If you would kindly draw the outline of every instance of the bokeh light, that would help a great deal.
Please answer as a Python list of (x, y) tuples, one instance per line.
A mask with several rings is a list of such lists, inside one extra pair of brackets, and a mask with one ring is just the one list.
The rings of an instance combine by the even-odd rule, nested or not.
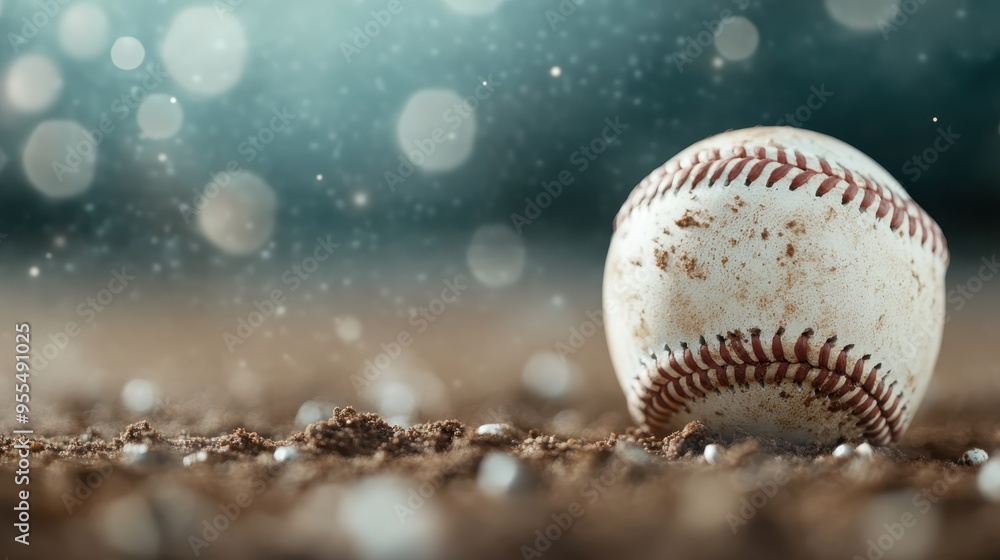
[(142, 43), (138, 39), (128, 36), (117, 38), (112, 46), (110, 55), (114, 65), (120, 69), (125, 70), (133, 70), (141, 65), (145, 57), (145, 49)]
[(179, 13), (169, 27), (162, 46), (162, 56), (168, 72), (178, 84), (192, 92), (207, 95), (218, 95), (232, 88), (242, 76), (246, 59), (248, 44), (244, 27), (234, 15), (229, 14), (222, 18), (213, 7), (191, 7)]
[(82, 60), (92, 59), (104, 53), (108, 43), (110, 24), (107, 16), (102, 8), (92, 3), (74, 3), (66, 7), (59, 20), (59, 42), (64, 52), (70, 57)]
[(217, 247), (228, 253), (239, 255), (251, 253), (259, 249), (270, 237), (275, 225), (276, 197), (271, 187), (260, 176), (244, 171), (236, 175), (226, 175), (227, 185), (219, 186), (224, 179), (219, 177), (203, 189), (205, 201), (198, 214), (198, 223), (203, 234)]
[(469, 158), (472, 152), (476, 131), (476, 119), (461, 96), (450, 90), (420, 90), (407, 101), (397, 124), (397, 140), (404, 155), (416, 166), (427, 171), (447, 171), (459, 167)]
[(29, 136), (23, 155), (23, 166), (29, 182), (41, 192), (52, 198), (62, 198), (74, 196), (83, 192), (90, 187), (94, 179), (98, 149), (96, 139), (82, 126), (77, 122), (65, 120), (50, 120), (39, 124)]
[(504, 0), (445, 0), (445, 3), (454, 11), (465, 15), (480, 16), (490, 14), (497, 10), (500, 5), (503, 4)]
[(144, 136), (150, 139), (158, 140), (170, 138), (177, 134), (183, 125), (184, 113), (180, 105), (172, 96), (157, 93), (149, 95), (141, 104), (137, 113), (137, 122)]
[(825, 7), (832, 18), (840, 24), (850, 29), (860, 31), (877, 31), (880, 25), (886, 23), (899, 7), (901, 0), (825, 0)]
[(757, 50), (759, 43), (759, 31), (753, 22), (741, 16), (735, 16), (722, 23), (716, 36), (715, 41), (716, 49), (723, 58), (732, 61), (740, 61), (751, 57)]
[(511, 229), (505, 225), (491, 224), (480, 227), (474, 234), (467, 251), (467, 263), (476, 279), (485, 285), (494, 288), (506, 287), (517, 283), (522, 277), (526, 263), (526, 251), (522, 239)]
[(62, 76), (52, 60), (44, 55), (30, 54), (19, 57), (12, 63), (7, 72), (5, 83), (6, 92), (8, 100), (15, 109), (25, 112), (40, 112), (50, 107), (57, 99), (63, 87)]

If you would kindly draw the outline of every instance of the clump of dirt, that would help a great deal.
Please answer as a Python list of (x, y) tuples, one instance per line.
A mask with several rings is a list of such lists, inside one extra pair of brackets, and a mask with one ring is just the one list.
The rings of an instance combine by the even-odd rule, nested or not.
[(700, 455), (706, 446), (712, 443), (719, 443), (721, 439), (718, 434), (711, 431), (702, 423), (697, 421), (686, 424), (683, 429), (672, 434), (663, 439), (662, 452), (665, 458), (673, 460)]
[(112, 447), (120, 449), (126, 444), (158, 444), (163, 443), (164, 439), (160, 433), (151, 426), (148, 420), (141, 421), (128, 425), (123, 432), (112, 440)]
[(395, 435), (394, 430), (377, 415), (369, 413), (359, 413), (352, 407), (341, 408), (337, 407), (333, 412), (331, 419), (310, 424), (303, 433), (292, 436), (292, 440), (308, 444), (320, 450), (331, 451), (346, 457), (372, 455), (381, 450), (387, 450)]
[(461, 437), (467, 429), (462, 423), (454, 420), (438, 421), (405, 428), (391, 426), (374, 413), (358, 413), (353, 407), (334, 408), (331, 419), (310, 424), (305, 431), (292, 437), (292, 441), (304, 443), (322, 451), (331, 451), (345, 457), (371, 456), (381, 452), (393, 457), (440, 452), (449, 449), (456, 438)]
[(260, 436), (255, 432), (248, 432), (242, 428), (237, 428), (233, 433), (221, 437), (216, 440), (214, 446), (215, 450), (221, 453), (232, 453), (256, 455), (265, 452), (272, 452), (276, 447), (275, 443), (270, 440)]
[(412, 428), (396, 431), (394, 439), (398, 443), (394, 450), (396, 455), (417, 454), (424, 454), (444, 451), (450, 448), (455, 440), (460, 437), (466, 432), (466, 428), (462, 423), (455, 420), (447, 420), (417, 425)]

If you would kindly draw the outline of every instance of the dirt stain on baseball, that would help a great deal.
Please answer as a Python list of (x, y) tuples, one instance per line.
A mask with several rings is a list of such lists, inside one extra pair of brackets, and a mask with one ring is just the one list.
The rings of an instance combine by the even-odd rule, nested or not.
[(696, 227), (707, 228), (712, 219), (711, 217), (701, 219), (706, 221), (699, 221), (697, 217), (688, 210), (686, 210), (684, 216), (675, 222), (678, 227), (683, 228)]
[(791, 220), (786, 224), (786, 228), (792, 230), (792, 232), (798, 235), (802, 235), (806, 233), (805, 225), (799, 223), (795, 220)]
[(668, 256), (667, 252), (658, 248), (654, 250), (654, 255), (656, 263), (658, 268), (665, 272), (669, 271), (668, 270)]
[(699, 266), (696, 258), (685, 254), (681, 254), (678, 259), (684, 271), (689, 278), (702, 280), (706, 279), (706, 276)]

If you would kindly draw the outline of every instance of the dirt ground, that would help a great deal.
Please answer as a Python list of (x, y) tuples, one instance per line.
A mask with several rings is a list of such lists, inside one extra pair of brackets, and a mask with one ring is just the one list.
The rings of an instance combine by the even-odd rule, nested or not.
[[(553, 308), (551, 291), (522, 292), (520, 306), (472, 293), (415, 343), (412, 350), (441, 371), (456, 372), (440, 384), (455, 398), (424, 407), (412, 428), (397, 427), (366, 411), (378, 409), (374, 401), (353, 391), (344, 364), (362, 364), (406, 324), (388, 319), (364, 319), (364, 337), (351, 344), (308, 336), (284, 336), (285, 323), (226, 359), (209, 361), (232, 314), (182, 321), (141, 302), (117, 304), (33, 381), (37, 397), (30, 450), (30, 547), (14, 543), (17, 528), (5, 520), (0, 554), (12, 558), (335, 558), (385, 559), (546, 558), (995, 558), (1000, 551), (1000, 503), (989, 502), (976, 486), (979, 468), (959, 462), (966, 449), (1000, 450), (1000, 376), (986, 356), (1000, 328), (998, 297), (990, 291), (952, 314), (931, 392), (899, 446), (837, 458), (829, 448), (800, 448), (744, 435), (725, 441), (696, 422), (663, 439), (634, 427), (610, 368), (602, 336), (596, 336), (570, 357), (579, 367), (575, 391), (554, 399), (540, 398), (520, 385), (522, 364), (534, 350), (552, 348), (599, 306), (596, 271), (585, 290), (560, 294), (568, 305)], [(0, 456), (0, 491), (7, 521), (15, 517), (19, 453), (6, 410)], [(141, 414), (122, 406), (121, 385), (136, 377), (155, 380), (165, 397), (154, 410)], [(332, 395), (333, 418), (296, 424), (296, 409), (315, 395)], [(32, 318), (39, 334), (59, 327), (59, 314), (50, 319), (30, 300), (12, 314)], [(329, 313), (324, 319), (300, 318), (297, 333), (330, 330)], [(702, 456), (708, 444), (721, 445), (720, 458), (712, 465)], [(962, 279), (969, 273), (958, 264), (950, 277)], [(475, 347), (471, 341), (487, 338), (494, 344)]]
[[(425, 423), (406, 429), (391, 426), (375, 415), (337, 408), (330, 420), (313, 423), (304, 430), (261, 434), (237, 428), (221, 436), (207, 437), (141, 420), (121, 430), (81, 425), (74, 435), (42, 437), (31, 442), (31, 554), (5, 544), (12, 558), (238, 558), (605, 558), (609, 557), (988, 558), (1000, 551), (1000, 504), (987, 503), (976, 488), (977, 468), (956, 462), (966, 448), (1000, 449), (1000, 414), (993, 408), (962, 418), (943, 408), (923, 416), (898, 449), (877, 449), (873, 456), (833, 457), (829, 448), (799, 448), (746, 436), (725, 442), (696, 422), (661, 440), (632, 427), (619, 434), (598, 423), (587, 428), (590, 437), (561, 437), (539, 426), (537, 412), (511, 404), (510, 425), (496, 433), (477, 435), (476, 428), (453, 420)], [(5, 477), (13, 477), (15, 444), (7, 437), (2, 443)], [(710, 442), (724, 446), (721, 460), (711, 466), (701, 454)], [(498, 451), (515, 460), (487, 467)], [(18, 502), (6, 484), (3, 503)], [(275, 449), (296, 449), (290, 460)]]

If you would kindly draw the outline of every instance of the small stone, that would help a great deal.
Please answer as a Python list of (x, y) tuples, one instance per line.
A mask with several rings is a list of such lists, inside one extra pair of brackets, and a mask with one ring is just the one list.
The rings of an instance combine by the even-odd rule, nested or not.
[(978, 488), (985, 498), (995, 502), (1000, 502), (1000, 458), (995, 457), (988, 461), (979, 471), (977, 482)]
[(633, 466), (645, 466), (651, 464), (653, 460), (652, 456), (642, 447), (634, 443), (618, 440), (615, 446), (615, 453), (626, 463)]
[(310, 400), (303, 403), (298, 410), (296, 415), (295, 424), (301, 427), (306, 427), (313, 423), (328, 419), (331, 417), (334, 407), (332, 403), (320, 400)]
[(505, 453), (499, 452), (490, 452), (480, 463), (477, 479), (479, 487), (488, 494), (496, 496), (512, 493), (522, 488), (526, 485), (528, 475), (518, 459)]
[(127, 443), (122, 446), (121, 450), (124, 464), (128, 466), (160, 466), (169, 464), (173, 459), (172, 455), (166, 450), (160, 447), (152, 447), (146, 443)]
[(141, 379), (133, 379), (124, 386), (121, 393), (121, 398), (125, 407), (134, 413), (141, 414), (147, 414), (151, 412), (155, 409), (160, 391), (156, 384), (150, 381)]
[(872, 460), (875, 456), (875, 450), (870, 443), (866, 442), (857, 446), (855, 450), (855, 454), (860, 458), (867, 460)]
[(510, 424), (504, 423), (492, 423), (488, 424), (484, 424), (478, 427), (475, 434), (482, 436), (511, 437), (514, 434), (514, 428)]
[(202, 450), (188, 455), (183, 458), (183, 465), (186, 467), (190, 467), (196, 464), (201, 463), (207, 462), (209, 460), (209, 456), (208, 452)]
[(970, 466), (979, 466), (985, 464), (989, 459), (987, 452), (979, 448), (971, 448), (964, 452), (959, 462), (960, 464)]
[(124, 455), (126, 462), (132, 463), (141, 462), (145, 460), (149, 454), (149, 445), (142, 443), (127, 443), (122, 446), (122, 454)]
[(296, 461), (299, 457), (299, 451), (293, 446), (279, 446), (274, 452), (274, 458), (276, 461), (284, 463)]
[(841, 458), (845, 458), (854, 455), (856, 450), (854, 445), (847, 443), (843, 443), (835, 448), (832, 454), (834, 457)]
[(722, 461), (723, 454), (723, 450), (718, 444), (709, 444), (705, 447), (703, 455), (706, 461), (711, 465), (717, 464)]

